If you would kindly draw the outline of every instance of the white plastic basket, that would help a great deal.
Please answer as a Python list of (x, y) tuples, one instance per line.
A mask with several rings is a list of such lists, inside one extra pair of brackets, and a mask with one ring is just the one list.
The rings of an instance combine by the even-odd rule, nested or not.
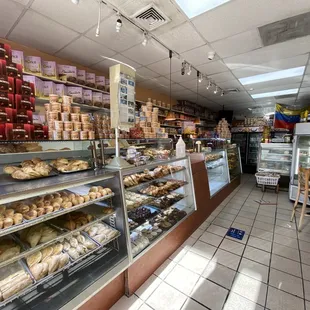
[(257, 184), (261, 185), (265, 185), (276, 186), (278, 185), (278, 181), (280, 177), (280, 175), (276, 174), (270, 175), (270, 172), (267, 176), (267, 174), (263, 174), (262, 172), (259, 172), (255, 174), (256, 178)]

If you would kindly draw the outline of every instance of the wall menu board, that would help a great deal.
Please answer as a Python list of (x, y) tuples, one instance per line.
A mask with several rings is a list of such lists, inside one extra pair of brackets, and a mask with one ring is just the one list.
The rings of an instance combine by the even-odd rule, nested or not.
[(121, 73), (120, 74), (119, 94), (120, 112), (120, 122), (123, 123), (130, 123), (134, 124), (135, 120), (135, 78), (132, 76), (127, 74)]

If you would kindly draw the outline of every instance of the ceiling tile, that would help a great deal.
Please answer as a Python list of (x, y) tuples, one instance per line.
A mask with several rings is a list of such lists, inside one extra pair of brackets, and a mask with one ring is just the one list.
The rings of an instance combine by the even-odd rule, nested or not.
[(299, 93), (310, 93), (310, 86), (308, 87), (300, 88)]
[(140, 67), (142, 68), (137, 69), (136, 73), (136, 77), (139, 76), (141, 78), (147, 80), (145, 79), (150, 79), (155, 78), (159, 76), (159, 74), (145, 67)]
[(205, 38), (208, 42), (212, 42), (224, 38), (247, 31), (255, 27), (260, 26), (302, 13), (309, 11), (310, 5), (308, 0), (291, 0), (289, 6), (286, 0), (262, 0), (258, 1), (240, 0), (234, 0), (205, 13), (193, 19), (192, 22)]
[(97, 42), (110, 48), (118, 52), (121, 52), (130, 48), (142, 42), (143, 38), (143, 34), (140, 30), (125, 19), (122, 19), (122, 23), (123, 25), (119, 33), (116, 33), (115, 26), (117, 18), (116, 15), (113, 15), (108, 18), (104, 20), (100, 23), (100, 36), (96, 38), (95, 32), (96, 34), (96, 26), (89, 30), (86, 34), (86, 36)]
[[(83, 33), (89, 29), (97, 23), (98, 9), (98, 2), (94, 0), (82, 1), (77, 5), (73, 4), (71, 1), (57, 0), (50, 1), (42, 0), (35, 0), (31, 6), (32, 9), (63, 25), (68, 27), (80, 33)], [(113, 10), (109, 8), (105, 5), (102, 5), (101, 10), (101, 19), (105, 18), (113, 13)]]
[(27, 6), (30, 0), (12, 0), (14, 1), (21, 4), (25, 6)]
[[(170, 72), (170, 65), (169, 58), (157, 62), (147, 66), (149, 67), (148, 68), (160, 74), (161, 75), (168, 75)], [(171, 69), (172, 73), (177, 72), (177, 71), (180, 72), (182, 63), (181, 60), (175, 57), (172, 57), (171, 64)]]
[(216, 60), (218, 61), (211, 62), (203, 65), (197, 66), (197, 69), (203, 73), (204, 74), (208, 75), (208, 76), (213, 74), (228, 71), (226, 64), (225, 64), (220, 60)]
[[(173, 82), (180, 83), (189, 81), (194, 80), (196, 80), (196, 71), (193, 70), (192, 74), (190, 75), (187, 74), (181, 75), (181, 71), (180, 73), (179, 71), (171, 74), (171, 78)], [(170, 78), (170, 76), (168, 75), (165, 77)], [(184, 86), (183, 83), (182, 85)]]
[(14, 24), (17, 19), (23, 11), (24, 7), (18, 3), (15, 2), (10, 0), (3, 0), (1, 1), (0, 20), (0, 37), (6, 37), (7, 34)]
[(9, 36), (9, 40), (15, 41), (22, 44), (36, 48), (42, 51), (50, 53), (54, 53), (59, 50), (79, 35), (75, 32), (55, 22), (50, 20), (43, 16), (33, 11), (28, 10), (11, 33)]
[(295, 83), (293, 84), (289, 84), (276, 86), (263, 88), (264, 89), (255, 89), (252, 91), (248, 91), (250, 95), (251, 94), (257, 94), (271, 92), (284, 90), (291, 89), (299, 88), (300, 87), (300, 83)]
[[(310, 49), (310, 36), (300, 38), (291, 40), (281, 43), (262, 48), (246, 53), (231, 57), (225, 58), (224, 61), (231, 70), (241, 68), (247, 66), (256, 65), (281, 59), (289, 58), (295, 56), (308, 53)], [(298, 48), (295, 47), (298, 46)]]
[(152, 40), (146, 45), (148, 46), (144, 46), (141, 44), (135, 46), (126, 51), (122, 52), (122, 55), (145, 66), (159, 61), (165, 59), (169, 54), (169, 52), (163, 48), (163, 47), (153, 40)]
[(175, 51), (179, 53), (189, 50), (202, 45), (205, 43), (198, 33), (196, 32), (194, 28), (190, 23), (186, 22), (186, 23), (176, 27), (158, 36), (159, 40), (163, 42), (166, 46)]
[(226, 38), (212, 43), (212, 46), (217, 53), (222, 58), (240, 54), (262, 47), (261, 40), (257, 29), (248, 31)]
[[(207, 54), (210, 52), (214, 51), (210, 46), (206, 44), (206, 45), (199, 47), (183, 53), (181, 55), (186, 61), (195, 66), (207, 63), (211, 63), (211, 62), (208, 58)], [(212, 61), (215, 61), (219, 59), (219, 58), (216, 54), (215, 57)]]
[(156, 80), (157, 79), (151, 79), (149, 80), (144, 81), (140, 82), (137, 82), (137, 86), (140, 87), (148, 89), (153, 89), (158, 88), (163, 86), (159, 84)]
[(216, 83), (224, 82), (226, 81), (235, 80), (235, 78), (233, 74), (230, 72), (229, 71), (225, 72), (211, 75), (210, 74), (209, 78)]
[(238, 80), (232, 80), (230, 81), (229, 81), (217, 83), (217, 85), (223, 89), (223, 90), (233, 88), (243, 89), (242, 85), (240, 84)]
[(59, 52), (55, 54), (59, 57), (64, 58), (75, 61), (83, 65), (88, 66), (95, 64), (99, 62), (103, 59), (102, 56), (109, 57), (114, 56), (115, 52), (87, 38), (82, 36), (76, 40), (71, 43)]

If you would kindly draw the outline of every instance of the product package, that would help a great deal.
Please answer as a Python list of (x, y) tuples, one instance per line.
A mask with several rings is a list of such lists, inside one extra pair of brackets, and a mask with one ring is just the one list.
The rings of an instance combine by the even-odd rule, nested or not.
[(35, 111), (35, 98), (30, 96), (23, 95), (17, 94), (15, 94), (15, 108), (18, 109)]
[(83, 90), (83, 95), (84, 103), (88, 105), (92, 105), (92, 90), (84, 89)]
[(70, 95), (73, 99), (73, 102), (78, 103), (82, 103), (84, 102), (83, 95), (83, 88), (81, 87), (73, 87), (69, 86), (71, 87), (67, 87), (67, 92), (69, 97)]
[(86, 86), (90, 87), (95, 88), (96, 84), (96, 75), (93, 73), (91, 73), (87, 72), (86, 75)]
[(24, 67), (24, 55), (23, 51), (13, 50), (12, 51), (12, 62), (18, 64), (22, 65), (23, 69)]
[(6, 60), (0, 59), (0, 76), (7, 76), (6, 65)]
[(92, 92), (92, 95), (93, 105), (100, 107), (102, 107), (103, 103), (103, 94), (99, 92)]
[(7, 76), (17, 78), (22, 79), (23, 76), (22, 65), (14, 63), (15, 62), (10, 62), (6, 61), (6, 68)]
[(0, 92), (0, 107), (14, 108), (15, 106), (14, 94), (13, 94), (6, 92)]
[(86, 71), (84, 70), (77, 70), (77, 83), (83, 85), (85, 85), (86, 81)]
[(103, 91), (105, 90), (105, 77), (103, 76), (96, 76), (95, 78), (96, 84), (96, 88)]
[(35, 56), (25, 56), (24, 63), (24, 68), (26, 72), (29, 72), (37, 74), (42, 74), (42, 66), (41, 57)]
[(72, 82), (76, 83), (77, 81), (77, 68), (74, 66), (65, 65), (61, 65), (57, 64), (57, 68), (59, 77), (60, 80)]
[(35, 96), (40, 97), (42, 97), (44, 93), (44, 84), (42, 80), (34, 76), (26, 75), (24, 75), (23, 78), (23, 80), (31, 83), (34, 85)]
[(106, 79), (105, 82), (105, 91), (110, 92), (110, 79)]
[(58, 79), (57, 68), (56, 62), (54, 61), (42, 61), (42, 75), (45, 76), (52, 78)]
[[(28, 96), (35, 96), (35, 88), (33, 83), (31, 82), (25, 81), (25, 80), (23, 81), (19, 79), (15, 79), (15, 93), (18, 94)], [(10, 81), (10, 78), (9, 79)]]
[(9, 44), (1, 43), (0, 41), (0, 59), (6, 60), (10, 62), (11, 62), (12, 58), (12, 50), (10, 45)]
[(67, 89), (66, 85), (62, 84), (56, 84), (56, 94), (60, 97), (67, 95)]
[(44, 84), (44, 91), (43, 96), (48, 97), (49, 97), (50, 94), (55, 94), (56, 92), (56, 84), (53, 82), (49, 81), (45, 81), (43, 82)]

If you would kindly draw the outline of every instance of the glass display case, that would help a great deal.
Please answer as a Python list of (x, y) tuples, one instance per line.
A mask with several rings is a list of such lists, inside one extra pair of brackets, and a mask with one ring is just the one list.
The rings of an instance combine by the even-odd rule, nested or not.
[(202, 152), (210, 150), (208, 149), (215, 150), (219, 149), (221, 150), (225, 148), (230, 142), (228, 139), (214, 138), (194, 138), (196, 139), (188, 138), (184, 138), (184, 140), (186, 144), (186, 148), (189, 153), (193, 152), (198, 151), (198, 145), (200, 145), (200, 151)]
[(221, 190), (223, 187), (229, 183), (228, 161), (227, 158), (226, 150), (215, 150), (210, 153), (205, 153), (205, 163), (207, 170), (208, 174), (209, 188), (211, 197)]
[(292, 159), (293, 148), (292, 144), (286, 143), (288, 144), (282, 143), (260, 143), (257, 171), (269, 172), (273, 172), (278, 173), (283, 176), (289, 176), (291, 167)]
[(248, 141), (247, 156), (247, 164), (249, 165), (256, 166), (257, 164), (258, 155), (259, 147), (262, 135), (262, 133), (249, 133)]
[(231, 182), (242, 173), (242, 167), (241, 162), (240, 151), (239, 147), (233, 146), (227, 149), (227, 155), (229, 172), (230, 182)]
[(130, 257), (135, 260), (137, 259), (164, 237), (181, 222), (196, 210), (196, 204), (190, 162), (189, 157), (180, 158), (154, 162), (142, 167), (137, 167), (121, 170), (121, 174), (123, 179), (125, 203), (127, 211), (128, 221), (128, 227), (130, 234), (131, 243), (130, 252)]

